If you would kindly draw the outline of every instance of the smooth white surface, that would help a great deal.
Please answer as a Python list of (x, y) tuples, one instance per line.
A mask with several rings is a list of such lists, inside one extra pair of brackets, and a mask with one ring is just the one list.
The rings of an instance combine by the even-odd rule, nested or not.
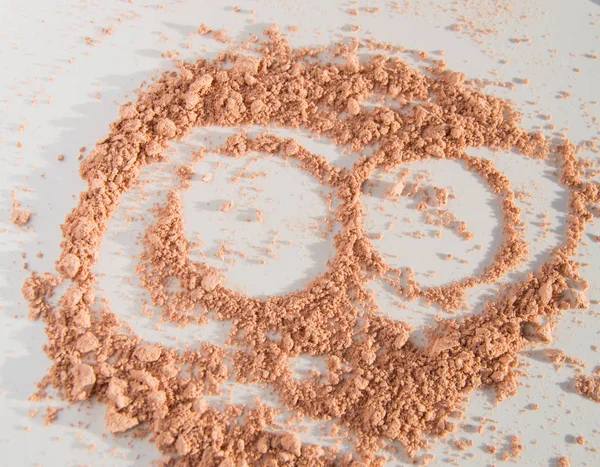
[[(400, 14), (382, 3), (378, 14), (347, 15), (346, 10), (375, 2), (274, 1), (240, 2), (14, 1), (0, 0), (0, 163), (0, 221), (2, 225), (0, 261), (0, 465), (144, 465), (161, 456), (148, 442), (113, 438), (104, 431), (102, 407), (83, 405), (66, 408), (51, 427), (45, 427), (40, 417), (29, 418), (28, 410), (36, 406), (42, 413), (47, 404), (26, 401), (50, 363), (40, 349), (45, 339), (42, 324), (28, 322), (19, 289), (27, 273), (21, 266), (24, 261), (35, 271), (52, 271), (60, 240), (59, 225), (84, 185), (77, 175), (77, 150), (82, 146), (89, 148), (105, 134), (121, 103), (134, 96), (133, 89), (173, 63), (160, 55), (167, 50), (178, 50), (182, 59), (213, 56), (227, 45), (193, 34), (200, 22), (227, 30), (233, 40), (245, 39), (273, 22), (300, 28), (289, 35), (292, 45), (327, 44), (343, 36), (371, 37), (431, 53), (444, 48), (449, 67), (466, 72), (469, 78), (530, 79), (530, 85), (518, 85), (514, 91), (491, 87), (487, 92), (513, 99), (528, 128), (549, 124), (537, 116), (551, 113), (553, 123), (575, 143), (598, 136), (598, 127), (591, 119), (599, 116), (600, 61), (584, 56), (600, 50), (600, 6), (596, 0), (501, 2), (512, 6), (511, 12), (498, 13), (495, 1), (479, 0), (453, 8), (454, 1), (415, 1)], [(229, 285), (255, 294), (280, 293), (300, 286), (321, 270), (332, 251), (331, 242), (305, 229), (327, 213), (318, 191), (323, 189), (304, 173), (269, 160), (257, 163), (271, 175), (254, 180), (257, 195), (237, 202), (238, 189), (226, 181), (233, 165), (215, 176), (210, 194), (199, 180), (184, 195), (186, 230), (191, 238), (198, 231), (208, 255), (223, 239), (248, 254), (248, 260), (226, 265)], [(492, 465), (502, 461), (483, 452), (484, 442), (502, 447), (510, 434), (518, 434), (526, 448), (515, 464), (550, 466), (560, 454), (570, 457), (572, 465), (598, 465), (600, 406), (574, 394), (570, 382), (575, 372), (566, 366), (557, 373), (542, 355), (541, 348), (522, 356), (524, 374), (519, 394), (492, 409), (490, 394), (478, 390), (467, 405), (465, 423), (477, 424), (473, 417), (485, 416), (499, 429), (481, 435), (464, 430), (436, 442), (434, 466), (458, 456), (460, 465)], [(477, 235), (471, 242), (457, 241), (450, 232), (434, 242), (415, 241), (404, 233), (412, 229), (426, 231), (415, 211), (402, 204), (386, 206), (386, 213), (415, 218), (409, 230), (400, 221), (377, 245), (383, 253), (402, 252), (391, 264), (413, 266), (423, 282), (439, 283), (468, 274), (488, 260), (498, 237), (497, 209), (487, 188), (452, 162), (429, 168), (437, 186), (453, 186), (457, 197), (448, 205)], [(133, 241), (144, 225), (124, 222), (127, 205), (138, 207), (140, 216), (156, 199), (150, 196), (145, 203), (126, 202), (116, 215), (102, 249), (98, 271), (104, 275), (100, 285), (113, 310), (145, 338), (181, 345), (203, 339), (216, 341), (223, 336), (225, 325), (180, 329), (165, 324), (158, 330), (153, 320), (139, 315), (134, 256), (140, 251)], [(523, 204), (528, 240), (540, 239), (539, 214), (548, 213), (551, 224), (549, 236), (531, 244), (532, 258), (521, 270), (539, 265), (548, 249), (560, 242), (566, 195), (547, 166), (508, 154), (495, 155), (496, 166), (510, 177), (513, 187), (533, 192), (530, 207)], [(591, 345), (600, 344), (600, 321), (596, 305), (589, 310), (565, 312), (553, 345), (586, 362), (588, 373), (600, 362), (600, 353), (592, 352)], [(381, 308), (395, 318), (407, 320), (417, 328), (429, 324), (437, 312), (412, 303), (402, 310), (393, 305), (396, 298), (373, 282)], [(584, 274), (591, 283), (589, 298), (600, 300), (599, 244), (588, 241), (580, 248)], [(12, 189), (24, 206), (35, 212), (30, 231), (23, 232), (8, 222)], [(353, 160), (326, 141), (303, 137), (302, 143), (338, 164), (347, 165)], [(494, 28), (496, 33), (470, 35), (445, 30), (462, 15), (480, 28)], [(276, 254), (265, 266), (256, 265), (257, 249), (268, 246), (277, 225), (280, 231)], [(204, 130), (173, 146), (173, 160), (184, 156), (212, 131)], [(368, 228), (377, 231), (388, 221), (374, 210), (381, 200), (365, 198)], [(247, 213), (256, 208), (265, 210), (265, 223), (253, 224), (237, 236)], [(225, 214), (205, 207), (231, 198), (237, 208)], [(447, 445), (462, 437), (473, 439), (473, 447), (461, 453)], [(467, 265), (440, 260), (439, 252), (470, 258)], [(478, 288), (468, 298), (475, 312), (479, 298), (494, 288)], [(343, 32), (341, 28), (350, 23), (362, 26), (358, 33)], [(255, 388), (237, 388), (237, 396), (262, 392)], [(315, 428), (301, 436), (307, 441), (321, 436)], [(575, 445), (572, 436), (584, 434), (587, 445)], [(155, 194), (163, 193), (168, 181), (155, 184)], [(490, 158), (490, 152), (480, 148), (469, 153)], [(560, 90), (572, 93), (571, 99), (556, 99)], [(99, 28), (116, 26), (112, 35), (103, 35)], [(480, 253), (466, 251), (478, 242), (484, 247)], [(540, 411), (524, 410), (533, 401), (539, 404)], [(530, 42), (512, 43), (508, 39), (530, 37)], [(599, 226), (589, 225), (587, 233), (600, 234)], [(439, 271), (433, 279), (421, 275), (434, 270)], [(210, 168), (199, 164), (196, 170), (199, 175)], [(100, 40), (87, 46), (85, 36)], [(231, 10), (235, 2), (242, 8), (238, 14)], [(220, 158), (210, 155), (202, 165)], [(65, 162), (55, 159), (62, 152)]]

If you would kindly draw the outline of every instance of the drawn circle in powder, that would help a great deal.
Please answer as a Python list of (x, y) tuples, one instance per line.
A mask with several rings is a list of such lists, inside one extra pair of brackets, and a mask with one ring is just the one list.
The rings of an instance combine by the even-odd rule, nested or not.
[[(499, 279), (507, 272), (522, 262), (527, 255), (527, 244), (523, 237), (523, 223), (519, 219), (520, 210), (515, 203), (514, 194), (510, 188), (509, 180), (499, 171), (495, 167), (491, 160), (470, 156), (466, 152), (443, 158), (446, 160), (455, 160), (463, 163), (466, 170), (475, 173), (499, 199), (502, 215), (502, 239), (493, 255), (493, 260), (482, 267), (479, 274), (469, 276), (438, 286), (432, 286), (424, 287), (415, 280), (411, 269), (393, 267), (386, 263), (381, 254), (381, 261), (386, 271), (384, 280), (396, 290), (399, 295), (406, 299), (413, 300), (419, 298), (423, 298), (447, 311), (454, 311), (465, 304), (466, 290), (479, 284), (492, 283)], [(392, 190), (398, 190), (395, 186), (391, 186), (388, 196), (399, 196)], [(410, 161), (429, 159), (429, 155), (424, 153), (421, 158), (416, 158)], [(364, 182), (368, 181), (371, 173), (364, 173)], [(395, 168), (410, 165), (402, 163)], [(404, 186), (404, 181), (398, 181), (400, 186)], [(428, 199), (422, 203), (433, 203)], [(366, 241), (372, 242), (367, 236)], [(387, 170), (393, 169), (388, 166)]]

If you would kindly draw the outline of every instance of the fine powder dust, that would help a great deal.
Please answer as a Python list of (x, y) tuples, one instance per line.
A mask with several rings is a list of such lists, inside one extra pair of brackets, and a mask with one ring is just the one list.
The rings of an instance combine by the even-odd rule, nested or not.
[[(545, 323), (570, 308), (587, 306), (585, 281), (578, 275), (578, 264), (572, 258), (592, 215), (587, 206), (600, 201), (599, 185), (584, 180), (574, 146), (566, 141), (553, 147), (542, 134), (525, 132), (508, 102), (464, 85), (464, 74), (447, 70), (441, 59), (419, 72), (399, 59), (380, 55), (359, 62), (356, 54), (360, 43), (338, 44), (330, 48), (293, 50), (274, 26), (265, 31), (268, 40), (255, 43), (253, 57), (230, 50), (212, 61), (179, 62), (178, 72), (167, 72), (120, 110), (120, 117), (82, 163), (79, 171), (88, 187), (62, 226), (62, 249), (56, 268), (59, 275), (34, 273), (23, 285), (23, 294), (30, 303), (30, 317), (44, 320), (49, 341), (44, 348), (53, 363), (40, 388), (52, 385), (64, 399), (74, 402), (93, 398), (107, 405), (105, 423), (109, 432), (148, 435), (172, 465), (240, 466), (245, 465), (383, 465), (382, 448), (391, 441), (399, 441), (410, 456), (426, 446), (425, 435), (442, 435), (457, 429), (447, 418), (476, 387), (492, 386), (500, 400), (517, 392), (517, 354), (534, 340), (548, 341), (550, 333)], [(137, 271), (154, 304), (163, 308), (163, 318), (183, 324), (206, 322), (208, 310), (215, 319), (231, 322), (228, 345), (200, 344), (182, 351), (143, 341), (106, 308), (98, 310), (92, 267), (97, 262), (102, 234), (123, 193), (137, 184), (142, 167), (161, 160), (169, 140), (183, 138), (193, 126), (227, 126), (264, 125), (297, 128), (325, 136), (343, 148), (360, 153), (373, 148), (349, 169), (331, 166), (325, 158), (306, 151), (296, 141), (264, 133), (250, 139), (242, 133), (230, 137), (219, 151), (226, 157), (243, 157), (250, 150), (298, 160), (302, 168), (330, 187), (340, 203), (334, 218), (341, 227), (334, 240), (336, 253), (328, 268), (303, 290), (260, 300), (226, 288), (218, 271), (189, 258), (190, 243), (184, 234), (179, 190), (170, 191), (144, 236), (144, 249)], [(483, 179), (501, 202), (504, 224), (503, 240), (492, 261), (481, 274), (439, 287), (420, 287), (411, 268), (397, 270), (388, 266), (370, 242), (362, 226), (361, 190), (375, 169), (388, 170), (423, 159), (457, 159)], [(527, 246), (509, 182), (489, 161), (466, 155), (469, 146), (518, 151), (525, 158), (551, 159), (560, 169), (560, 180), (570, 193), (566, 240), (539, 269), (486, 304), (480, 315), (440, 320), (429, 329), (426, 349), (419, 348), (410, 341), (411, 326), (382, 315), (366, 286), (375, 277), (388, 281), (404, 299), (424, 298), (450, 312), (462, 307), (468, 287), (494, 281), (525, 258)], [(273, 390), (284, 407), (302, 416), (335, 420), (352, 432), (355, 454), (301, 442), (295, 434), (277, 431), (271, 426), (278, 411), (259, 402), (249, 406), (231, 404), (217, 410), (205, 400), (231, 378), (240, 383), (259, 383)], [(290, 359), (303, 353), (324, 357), (328, 368), (324, 378), (297, 379), (291, 374)], [(597, 379), (580, 377), (577, 390), (591, 397), (597, 393)], [(56, 287), (65, 280), (69, 286), (54, 306), (50, 301)], [(364, 106), (366, 99), (398, 102), (397, 106)], [(333, 63), (322, 58), (325, 50), (334, 55)], [(177, 174), (192, 174), (190, 166)]]

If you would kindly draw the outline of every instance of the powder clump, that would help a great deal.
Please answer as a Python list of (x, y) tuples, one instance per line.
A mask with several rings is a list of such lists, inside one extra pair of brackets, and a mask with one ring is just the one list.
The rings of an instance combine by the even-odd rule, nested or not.
[(578, 375), (575, 379), (575, 388), (578, 393), (583, 396), (595, 402), (600, 402), (600, 376), (592, 376)]
[(15, 191), (11, 192), (12, 200), (11, 217), (10, 219), (12, 223), (20, 227), (22, 227), (28, 224), (33, 214), (31, 211), (20, 208), (21, 204), (16, 198)]

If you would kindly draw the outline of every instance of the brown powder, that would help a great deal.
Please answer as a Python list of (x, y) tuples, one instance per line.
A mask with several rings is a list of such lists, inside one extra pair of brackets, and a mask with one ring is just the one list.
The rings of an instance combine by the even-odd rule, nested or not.
[[(465, 75), (436, 66), (419, 73), (400, 60), (379, 55), (360, 62), (347, 45), (338, 44), (331, 50), (346, 61), (341, 65), (320, 60), (316, 50), (293, 50), (274, 26), (264, 31), (269, 40), (257, 43), (258, 57), (245, 57), (231, 51), (216, 59), (178, 64), (179, 72), (166, 72), (134, 102), (124, 105), (108, 136), (99, 141), (80, 166), (80, 174), (89, 186), (62, 226), (63, 240), (56, 270), (72, 284), (54, 307), (48, 301), (61, 278), (32, 273), (22, 288), (33, 318), (42, 317), (49, 340), (44, 349), (53, 363), (45, 382), (54, 386), (63, 398), (72, 402), (93, 398), (107, 405), (105, 421), (110, 433), (150, 434), (159, 451), (171, 456), (170, 465), (291, 465), (302, 460), (303, 465), (356, 465), (351, 455), (300, 442), (295, 434), (273, 431), (275, 410), (259, 403), (249, 406), (229, 404), (217, 411), (203, 397), (216, 392), (227, 379), (270, 387), (285, 407), (302, 416), (333, 419), (354, 434), (356, 452), (364, 464), (381, 465), (384, 440), (399, 441), (411, 457), (424, 445), (424, 434), (441, 436), (457, 429), (448, 417), (475, 387), (494, 387), (499, 400), (516, 392), (518, 353), (529, 345), (522, 329), (540, 324), (540, 318), (557, 317), (571, 307), (586, 307), (583, 292), (569, 287), (581, 280), (573, 256), (591, 215), (587, 205), (600, 201), (598, 184), (583, 181), (574, 146), (565, 141), (553, 148), (542, 134), (523, 131), (509, 103), (466, 86)], [(137, 184), (142, 167), (157, 162), (170, 139), (184, 137), (193, 126), (242, 126), (255, 124), (299, 128), (329, 137), (336, 145), (358, 152), (374, 147), (373, 156), (361, 156), (350, 170), (332, 166), (322, 157), (308, 152), (292, 139), (284, 139), (265, 133), (251, 139), (238, 134), (224, 145), (223, 157), (243, 157), (249, 150), (295, 159), (320, 182), (331, 187), (340, 204), (334, 215), (341, 227), (335, 238), (336, 253), (327, 269), (302, 290), (261, 300), (228, 289), (220, 273), (189, 257), (190, 243), (184, 236), (181, 200), (172, 190), (146, 232), (137, 273), (155, 305), (163, 308), (163, 318), (182, 324), (204, 323), (209, 309), (217, 320), (231, 322), (228, 348), (205, 343), (181, 352), (161, 345), (148, 345), (131, 331), (124, 332), (110, 309), (96, 310), (92, 267), (96, 263), (102, 234), (123, 193)], [(410, 162), (432, 158), (464, 161), (497, 194), (503, 210), (504, 238), (494, 260), (481, 274), (441, 287), (421, 288), (414, 278), (414, 270), (388, 267), (363, 230), (362, 188), (375, 169), (392, 170)], [(513, 150), (526, 157), (545, 158), (550, 154), (560, 162), (560, 180), (570, 192), (566, 240), (542, 267), (489, 302), (481, 314), (440, 320), (428, 331), (429, 344), (423, 350), (409, 341), (411, 326), (379, 312), (366, 285), (371, 278), (383, 277), (401, 296), (411, 300), (423, 297), (451, 312), (464, 302), (466, 289), (480, 283), (490, 283), (521, 262), (526, 252), (517, 208), (507, 179), (488, 161), (465, 154), (469, 146)], [(295, 379), (289, 361), (302, 353), (326, 357), (328, 371), (323, 379)], [(360, 105), (372, 95), (381, 98), (428, 101), (401, 112), (394, 108)], [(598, 382), (590, 377), (579, 377), (576, 386), (583, 395), (597, 394)], [(226, 354), (234, 360), (230, 368), (224, 361)], [(202, 24), (199, 34), (211, 32)]]

